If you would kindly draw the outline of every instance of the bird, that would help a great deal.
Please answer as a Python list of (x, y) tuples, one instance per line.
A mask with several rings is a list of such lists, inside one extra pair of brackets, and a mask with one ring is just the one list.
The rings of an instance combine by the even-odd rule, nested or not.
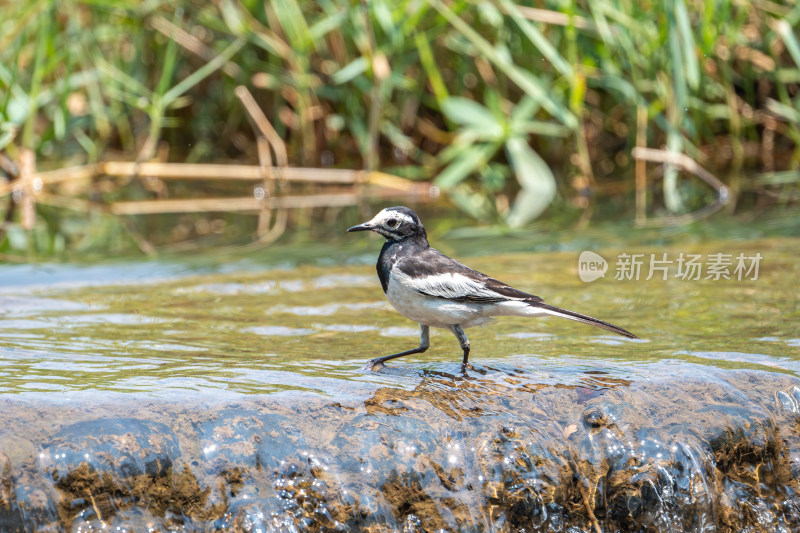
[(470, 343), (464, 329), (487, 323), (497, 316), (522, 316), (527, 317), (556, 316), (595, 326), (632, 339), (639, 337), (622, 328), (590, 316), (546, 304), (541, 298), (514, 288), (441, 253), (429, 244), (425, 228), (416, 213), (407, 207), (397, 206), (383, 209), (369, 221), (349, 228), (347, 232), (372, 231), (386, 238), (377, 261), (376, 268), (383, 291), (390, 304), (404, 316), (420, 324), (420, 343), (417, 348), (372, 359), (364, 367), (372, 371), (392, 359), (427, 351), (430, 346), (430, 327), (449, 329), (456, 337), (463, 352), (462, 368), (469, 366)]

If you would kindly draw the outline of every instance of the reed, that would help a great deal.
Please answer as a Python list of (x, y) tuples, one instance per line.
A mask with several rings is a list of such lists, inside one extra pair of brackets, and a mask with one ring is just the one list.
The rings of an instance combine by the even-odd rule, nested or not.
[[(582, 220), (618, 215), (622, 199), (623, 214), (640, 222), (661, 214), (676, 221), (719, 200), (678, 161), (690, 161), (720, 177), (739, 210), (762, 200), (794, 206), (800, 167), (800, 5), (791, 0), (615, 0), (519, 3), (509, 0), (406, 0), (357, 3), (326, 0), (175, 2), (12, 0), (0, 6), (0, 151), (18, 167), (26, 149), (34, 154), (38, 169), (93, 164), (105, 161), (208, 163), (231, 160), (251, 165), (263, 156), (245, 104), (235, 87), (245, 86), (285, 147), (288, 166), (377, 170), (415, 180), (433, 180), (458, 206), (473, 216), (520, 226), (541, 215), (553, 201)], [(669, 155), (656, 162), (633, 158), (632, 149), (658, 149)], [(140, 201), (132, 197), (107, 200)]]

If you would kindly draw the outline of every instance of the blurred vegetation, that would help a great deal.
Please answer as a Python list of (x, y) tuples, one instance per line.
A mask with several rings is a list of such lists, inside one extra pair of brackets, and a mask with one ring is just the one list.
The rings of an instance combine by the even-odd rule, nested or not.
[[(538, 0), (533, 7), (506, 0), (375, 0), (363, 3), (328, 0), (234, 1), (12, 0), (0, 6), (0, 167), (12, 178), (24, 150), (33, 150), (39, 169), (111, 159), (202, 162), (257, 161), (257, 148), (249, 118), (233, 91), (239, 85), (248, 86), (287, 147), (290, 163), (296, 166), (379, 169), (414, 180), (433, 180), (459, 208), (474, 217), (523, 227), (555, 201), (564, 220), (624, 217), (633, 220), (635, 179), (631, 150), (638, 145), (685, 155), (715, 173), (728, 187), (735, 207), (758, 210), (775, 205), (795, 206), (800, 192), (800, 6), (795, 0), (658, 0)], [(714, 192), (673, 165), (649, 165), (646, 191), (649, 215), (689, 213), (711, 202)], [(43, 248), (64, 248), (66, 220), (52, 212), (42, 214), (50, 231)], [(101, 241), (117, 230), (105, 228), (82, 238)], [(13, 195), (9, 195), (6, 222), (14, 222)], [(143, 186), (141, 197), (157, 195)], [(15, 249), (14, 237), (3, 245)]]

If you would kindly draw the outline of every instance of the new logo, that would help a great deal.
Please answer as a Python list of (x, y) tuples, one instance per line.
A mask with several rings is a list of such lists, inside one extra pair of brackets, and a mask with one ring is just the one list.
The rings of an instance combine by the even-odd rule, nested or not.
[(604, 277), (608, 268), (608, 263), (603, 257), (596, 253), (591, 251), (583, 251), (579, 257), (578, 273), (581, 280), (588, 283), (596, 280), (601, 277)]

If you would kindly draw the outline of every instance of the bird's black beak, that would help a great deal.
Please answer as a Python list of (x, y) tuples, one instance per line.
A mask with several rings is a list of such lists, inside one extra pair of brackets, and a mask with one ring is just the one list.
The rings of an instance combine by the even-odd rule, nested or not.
[(373, 229), (374, 227), (371, 223), (367, 222), (351, 227), (346, 232), (368, 231)]

